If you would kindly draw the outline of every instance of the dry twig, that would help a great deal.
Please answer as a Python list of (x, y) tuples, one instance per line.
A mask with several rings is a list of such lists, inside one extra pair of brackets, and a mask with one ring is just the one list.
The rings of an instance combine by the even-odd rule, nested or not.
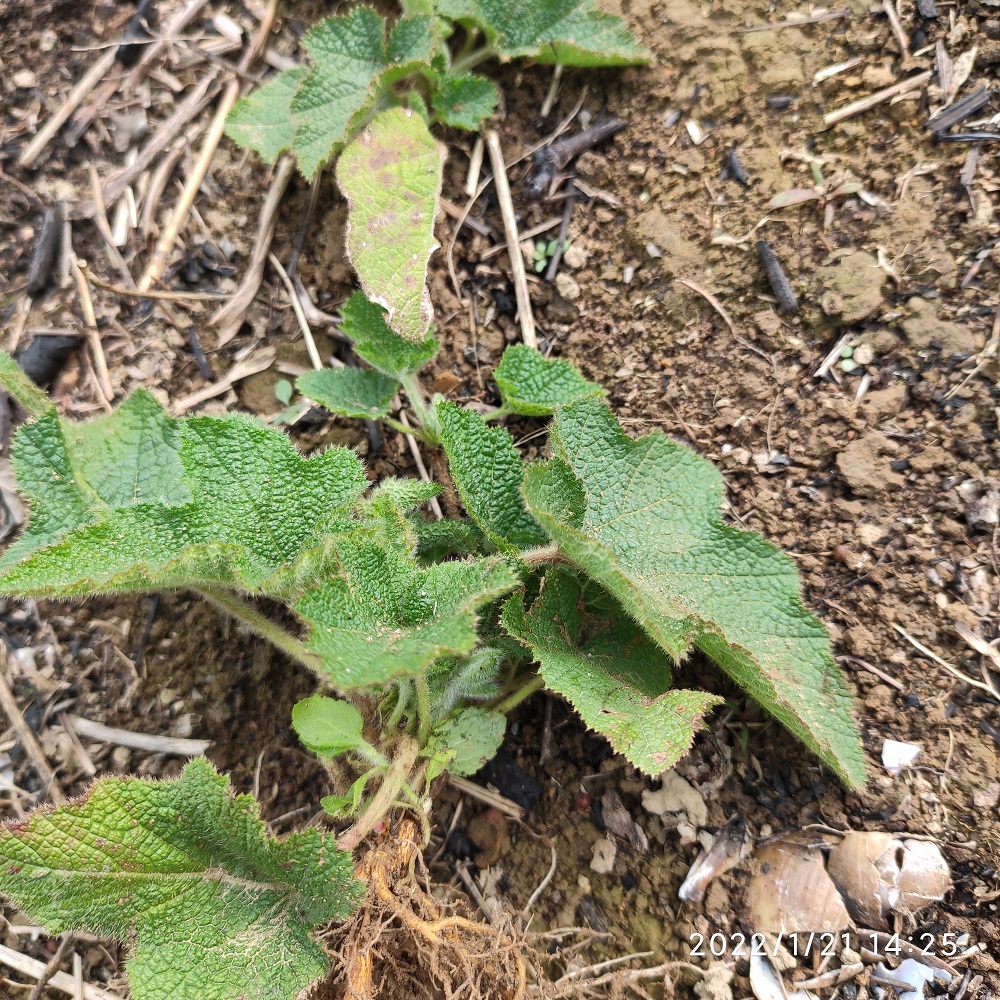
[(504, 227), (518, 311), (518, 317), (524, 343), (531, 348), (537, 348), (537, 338), (528, 287), (523, 255), (521, 251), (515, 213), (498, 133), (494, 129), (486, 133), (485, 140), (493, 171), (495, 186)]
[[(86, 983), (82, 983), (82, 990), (78, 990), (78, 985), (74, 976), (63, 972), (55, 972), (48, 981), (48, 986), (72, 997), (82, 996), (83, 1000), (123, 1000), (118, 995)], [(45, 973), (47, 965), (0, 944), (0, 963), (24, 975), (37, 979)]]
[(902, 80), (898, 83), (853, 102), (824, 116), (824, 126), (831, 126), (870, 109), (887, 100), (923, 86), (931, 79), (932, 71), (927, 70)]
[(82, 718), (69, 716), (68, 720), (74, 732), (81, 738), (100, 742), (109, 743), (140, 751), (193, 757), (203, 754), (212, 743), (207, 740), (190, 739), (133, 732), (108, 726)]

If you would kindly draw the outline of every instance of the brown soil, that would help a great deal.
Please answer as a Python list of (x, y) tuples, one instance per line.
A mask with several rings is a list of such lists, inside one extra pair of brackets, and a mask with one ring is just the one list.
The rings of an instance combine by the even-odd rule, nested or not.
[[(829, 626), (841, 664), (857, 690), (857, 714), (871, 763), (869, 791), (851, 795), (701, 660), (683, 667), (684, 681), (721, 691), (731, 700), (677, 771), (697, 789), (708, 811), (696, 826), (713, 833), (738, 814), (758, 836), (813, 824), (933, 835), (943, 843), (956, 883), (949, 897), (918, 915), (909, 935), (959, 933), (988, 950), (969, 962), (968, 1000), (1000, 991), (998, 891), (1000, 718), (996, 700), (956, 679), (904, 639), (900, 629), (972, 677), (981, 677), (980, 657), (956, 634), (955, 622), (992, 641), (1000, 634), (997, 551), (997, 368), (993, 318), (997, 306), (997, 162), (985, 144), (970, 179), (960, 180), (971, 146), (938, 142), (923, 125), (937, 97), (923, 89), (824, 131), (822, 114), (896, 81), (903, 67), (886, 17), (854, 2), (849, 16), (781, 30), (746, 31), (797, 13), (755, 0), (721, 0), (710, 8), (681, 1), (623, 0), (619, 9), (658, 58), (651, 68), (620, 73), (567, 71), (552, 115), (539, 119), (550, 70), (502, 69), (506, 114), (499, 124), (508, 156), (550, 133), (587, 86), (584, 110), (621, 116), (628, 126), (612, 143), (580, 159), (578, 175), (601, 196), (577, 202), (569, 232), (574, 253), (555, 284), (532, 278), (531, 293), (544, 349), (571, 359), (608, 388), (610, 402), (632, 434), (664, 430), (717, 463), (727, 479), (729, 516), (788, 550), (802, 571), (807, 601)], [(311, 679), (196, 600), (164, 597), (153, 619), (141, 665), (133, 662), (150, 599), (65, 605), (5, 603), (2, 618), (9, 643), (34, 649), (10, 681), (68, 791), (81, 791), (87, 778), (56, 724), (60, 708), (116, 726), (211, 739), (211, 759), (262, 798), (264, 815), (282, 832), (312, 821), (326, 776), (289, 732), (289, 707), (311, 689)], [(508, 749), (545, 791), (489, 875), (483, 891), (519, 912), (557, 855), (556, 873), (535, 905), (531, 931), (581, 924), (610, 933), (586, 960), (648, 950), (648, 963), (690, 958), (692, 935), (737, 931), (747, 872), (739, 868), (714, 883), (701, 907), (679, 903), (676, 891), (699, 847), (682, 815), (653, 816), (640, 803), (648, 782), (608, 755), (565, 705), (538, 699), (520, 709), (509, 729)], [(54, 1), (0, 10), (0, 169), (0, 316), (13, 332), (39, 213), (26, 189), (74, 203), (90, 198), (89, 163), (105, 178), (123, 160), (113, 141), (127, 108), (113, 101), (73, 150), (54, 139), (33, 172), (14, 165), (21, 146), (96, 57), (92, 47), (117, 37), (126, 15), (115, 4), (73, 5)], [(172, 400), (205, 385), (184, 338), (194, 323), (217, 375), (253, 345), (273, 344), (280, 363), (203, 408), (275, 414), (274, 383), (307, 362), (283, 288), (270, 274), (241, 334), (217, 351), (207, 303), (179, 303), (180, 330), (108, 293), (94, 295), (116, 397), (141, 384)], [(480, 258), (490, 241), (460, 234), (453, 261), (465, 304), (455, 294), (443, 249), (436, 257), (431, 288), (445, 346), (427, 380), (454, 399), (493, 401), (490, 370), (520, 330), (502, 307), (510, 295), (506, 257)], [(249, 251), (267, 170), (225, 141), (213, 161), (170, 286), (231, 292)], [(298, 270), (316, 302), (331, 311), (352, 286), (343, 251), (344, 207), (327, 179)], [(931, 21), (902, 4), (903, 28), (944, 43), (952, 58), (999, 32), (992, 0), (962, 0)], [(597, 802), (613, 789), (649, 837), (648, 853), (622, 844), (609, 874), (591, 870), (594, 845), (606, 836)], [(81, 328), (71, 287), (37, 300), (22, 332)], [(754, 249), (757, 238), (771, 243), (802, 303), (794, 317), (780, 314)], [(99, 409), (88, 368), (74, 359), (53, 389), (67, 414), (84, 416)], [(364, 427), (315, 420), (292, 431), (304, 449), (335, 441), (371, 451)], [(106, 748), (93, 756), (98, 769), (169, 775), (178, 761)], [(816, 167), (830, 190), (856, 180), (866, 193), (769, 209), (775, 193), (814, 185)], [(309, 195), (306, 184), (292, 183), (273, 250), (287, 261)], [(289, 1), (273, 45), (285, 54), (325, 4)], [(916, 742), (923, 748), (914, 768), (889, 778), (879, 764), (884, 739)], [(74, 222), (75, 247), (107, 280), (119, 280), (92, 225)], [(453, 133), (444, 194), (461, 205), (470, 136)], [(406, 444), (390, 433), (370, 467), (376, 476), (409, 469)], [(177, 102), (160, 77), (139, 95), (151, 123), (164, 119)], [(523, 228), (561, 213), (563, 204), (531, 205), (521, 197), (521, 167), (511, 177)], [(813, 375), (845, 333), (866, 364)], [(996, 42), (987, 42), (963, 94), (992, 79)], [(150, 245), (135, 234), (122, 253), (137, 274)], [(22, 789), (35, 791), (33, 773), (2, 738)], [(95, 947), (84, 964), (94, 982), (115, 972)], [(856, 56), (863, 61), (814, 87), (815, 72)], [(446, 790), (433, 818), (446, 831), (457, 799)], [(723, 170), (734, 147), (750, 180), (745, 187)], [(698, 293), (675, 279), (691, 281), (723, 304), (733, 327)], [(178, 60), (169, 71), (187, 85), (203, 70)], [(216, 260), (224, 236), (235, 252), (230, 272)], [(745, 964), (737, 964), (736, 996), (750, 995)], [(546, 724), (556, 752), (538, 764)], [(446, 882), (452, 868), (440, 860), (432, 872)], [(439, 237), (447, 249), (453, 223), (441, 222)], [(779, 110), (765, 102), (782, 94), (793, 99)], [(705, 135), (695, 146), (687, 121)]]

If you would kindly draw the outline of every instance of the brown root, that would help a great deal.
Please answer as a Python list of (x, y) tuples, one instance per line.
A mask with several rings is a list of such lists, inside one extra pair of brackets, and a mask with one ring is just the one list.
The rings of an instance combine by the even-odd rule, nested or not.
[(523, 1000), (527, 993), (526, 942), (514, 929), (493, 927), (461, 914), (456, 908), (433, 897), (426, 878), (414, 872), (422, 865), (417, 842), (417, 825), (410, 819), (404, 819), (395, 832), (368, 850), (357, 866), (356, 874), (369, 887), (364, 902), (351, 919), (327, 933), (323, 942), (334, 961), (334, 976), (316, 992), (315, 997), (346, 1000), (453, 1000)]

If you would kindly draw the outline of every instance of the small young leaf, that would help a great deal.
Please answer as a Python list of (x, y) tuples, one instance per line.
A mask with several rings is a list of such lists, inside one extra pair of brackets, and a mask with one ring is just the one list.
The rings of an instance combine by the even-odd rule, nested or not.
[(266, 162), (274, 162), (278, 156), (292, 145), (297, 125), (291, 114), (291, 106), (294, 95), (309, 72), (308, 67), (298, 67), (280, 72), (271, 80), (238, 101), (227, 118), (226, 134), (241, 146), (256, 150)]
[(508, 0), (439, 0), (438, 9), (441, 16), (480, 27), (500, 57), (506, 60), (520, 57), (531, 58), (538, 62), (583, 66), (614, 66), (649, 62), (650, 54), (635, 42), (621, 18), (595, 11), (591, 0), (526, 0), (515, 5)]
[(422, 340), (415, 342), (404, 339), (391, 329), (386, 321), (384, 308), (372, 302), (361, 292), (355, 292), (341, 308), (342, 332), (352, 340), (355, 353), (378, 371), (398, 380), (417, 371), (437, 354), (439, 342), (429, 334)]
[(424, 753), (431, 759), (426, 780), (430, 781), (445, 770), (460, 777), (475, 774), (494, 756), (502, 743), (506, 727), (506, 718), (503, 714), (474, 707), (469, 707), (435, 727)]
[(473, 522), (465, 519), (424, 520), (413, 516), (411, 523), (417, 538), (417, 557), (424, 564), (440, 562), (452, 556), (463, 557), (480, 553), (483, 549), (484, 538), (482, 533)]
[(504, 650), (485, 645), (464, 658), (443, 658), (434, 664), (428, 675), (433, 715), (437, 719), (442, 719), (464, 703), (488, 701), (498, 697), (502, 693), (498, 675), (506, 657)]
[(48, 396), (29, 378), (9, 354), (0, 351), (0, 387), (14, 397), (30, 418), (38, 419), (52, 407), (52, 403)]
[(389, 35), (386, 57), (387, 69), (383, 72), (380, 82), (383, 86), (389, 85), (430, 63), (433, 58), (439, 42), (438, 19), (428, 14), (415, 16), (405, 16), (397, 21)]
[(37, 810), (26, 823), (0, 828), (0, 869), (3, 892), (54, 935), (71, 929), (117, 938), (134, 950), (126, 966), (134, 1000), (291, 1000), (326, 973), (330, 961), (308, 932), (314, 925), (347, 918), (364, 891), (354, 878), (349, 854), (338, 851), (334, 837), (313, 829), (277, 842), (268, 836), (251, 796), (233, 796), (228, 783), (202, 758), (189, 763), (176, 781), (100, 778), (84, 800), (54, 809)]
[(545, 543), (549, 538), (525, 509), (521, 494), (524, 466), (510, 435), (505, 429), (488, 425), (478, 414), (449, 402), (440, 402), (436, 408), (442, 440), (453, 479), (465, 509), (497, 548), (507, 552)]
[(299, 377), (296, 384), (299, 392), (320, 404), (332, 412), (359, 419), (377, 419), (389, 413), (391, 400), (400, 387), (396, 380), (377, 371), (344, 367), (307, 372)]
[(293, 395), (294, 389), (291, 382), (286, 379), (279, 379), (274, 386), (274, 390), (275, 396), (279, 402), (286, 406), (290, 403)]
[(476, 131), (484, 119), (494, 112), (498, 99), (496, 87), (488, 78), (469, 73), (457, 75), (445, 75), (438, 79), (436, 91), (431, 99), (436, 116), (446, 125)]
[(410, 556), (395, 549), (372, 542), (345, 538), (339, 547), (340, 575), (306, 594), (296, 605), (296, 611), (312, 626), (307, 646), (322, 657), (333, 682), (344, 688), (368, 687), (397, 677), (421, 674), (431, 662), (442, 656), (467, 654), (476, 646), (476, 609), (510, 591), (518, 581), (510, 567), (498, 559), (440, 563), (423, 570)]
[(374, 301), (386, 308), (388, 325), (408, 342), (425, 341), (433, 315), (426, 280), (429, 257), (438, 245), (434, 237), (434, 222), (440, 191), (445, 148), (434, 139), (422, 117), (408, 109), (396, 107), (380, 113), (340, 156), (336, 176), (349, 205), (348, 254), (356, 270), (362, 290)]
[(326, 18), (307, 33), (301, 42), (315, 64), (292, 98), (290, 112), (297, 126), (293, 142), (302, 172), (309, 179), (330, 158), (337, 146), (348, 141), (350, 125), (372, 97), (377, 79), (386, 66), (385, 21), (368, 7), (355, 7), (347, 16)]
[(515, 414), (538, 417), (551, 415), (560, 407), (583, 399), (606, 395), (602, 387), (586, 380), (572, 364), (560, 359), (546, 359), (538, 351), (522, 344), (509, 347), (505, 352), (493, 376), (501, 395), (505, 409)]
[(625, 610), (675, 659), (681, 659), (692, 643), (713, 659), (759, 702), (853, 787), (865, 785), (865, 759), (851, 711), (851, 693), (832, 656), (825, 627), (802, 605), (799, 578), (790, 559), (757, 535), (731, 528), (721, 521), (722, 479), (709, 462), (657, 432), (636, 441), (626, 436), (601, 400), (586, 400), (557, 410), (552, 427), (553, 461), (530, 467), (523, 486), (529, 509), (557, 543), (562, 553), (618, 598)]
[(673, 766), (687, 752), (706, 712), (724, 699), (706, 692), (686, 690), (669, 691), (671, 673), (669, 657), (640, 630), (610, 596), (603, 593), (605, 608), (600, 608), (595, 598), (596, 585), (584, 583), (575, 571), (558, 566), (546, 574), (541, 593), (529, 611), (524, 608), (522, 594), (514, 594), (505, 604), (501, 622), (508, 632), (531, 649), (547, 687), (569, 699), (588, 726), (606, 736), (614, 749), (645, 773), (654, 776)]
[(357, 708), (348, 702), (323, 696), (316, 695), (295, 703), (292, 712), (292, 726), (302, 742), (309, 750), (323, 758), (332, 758), (353, 750), (366, 744), (362, 734), (363, 718)]

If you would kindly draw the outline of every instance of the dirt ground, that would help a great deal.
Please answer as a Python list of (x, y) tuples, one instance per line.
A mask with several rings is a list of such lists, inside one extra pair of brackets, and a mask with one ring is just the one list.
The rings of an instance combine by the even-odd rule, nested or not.
[[(551, 69), (501, 67), (504, 108), (498, 122), (508, 159), (549, 134), (579, 101), (588, 121), (612, 113), (627, 124), (613, 141), (580, 157), (568, 252), (554, 283), (532, 277), (530, 289), (543, 347), (608, 387), (610, 403), (633, 435), (660, 428), (718, 464), (727, 479), (729, 517), (781, 545), (801, 568), (807, 601), (827, 625), (852, 686), (872, 779), (865, 795), (849, 793), (704, 661), (682, 667), (683, 683), (721, 691), (730, 700), (676, 771), (695, 790), (690, 811), (651, 812), (642, 801), (651, 784), (610, 754), (561, 701), (536, 697), (513, 717), (505, 750), (541, 787), (541, 796), (480, 881), (484, 894), (519, 913), (556, 858), (555, 873), (534, 905), (531, 932), (575, 925), (606, 933), (585, 960), (648, 952), (639, 965), (681, 959), (705, 968), (712, 957), (691, 956), (695, 936), (738, 932), (747, 873), (744, 865), (715, 880), (703, 905), (681, 904), (676, 892), (703, 840), (737, 816), (760, 838), (812, 825), (934, 836), (952, 867), (954, 890), (903, 927), (909, 940), (952, 933), (986, 950), (966, 959), (951, 990), (973, 1000), (1000, 993), (1000, 710), (996, 698), (953, 675), (939, 661), (982, 679), (984, 660), (959, 633), (963, 626), (989, 643), (1000, 637), (1000, 568), (997, 561), (1000, 298), (997, 143), (940, 140), (925, 124), (942, 100), (940, 73), (900, 98), (825, 128), (823, 116), (920, 70), (952, 61), (957, 98), (995, 83), (1000, 54), (1000, 8), (994, 0), (942, 1), (931, 19), (906, 0), (898, 4), (905, 53), (881, 4), (826, 11), (751, 0), (624, 0), (616, 9), (657, 56), (652, 67), (618, 72), (566, 71), (550, 115), (540, 117)], [(174, 774), (183, 761), (95, 743), (78, 750), (59, 724), (63, 711), (127, 729), (211, 740), (209, 758), (261, 798), (264, 815), (280, 833), (314, 822), (326, 775), (289, 731), (290, 706), (312, 688), (304, 673), (186, 595), (62, 604), (4, 601), (0, 616), (13, 656), (8, 681), (68, 793), (83, 791), (89, 771)], [(121, 30), (131, 6), (49, 2), (0, 6), (0, 306), (6, 348), (83, 327), (71, 282), (25, 305), (24, 287), (42, 204), (63, 198), (73, 213), (93, 198), (90, 168), (105, 180), (224, 54), (205, 64), (180, 43), (126, 96), (114, 93), (73, 148), (64, 127), (29, 170), (15, 164), (25, 143)], [(241, 330), (220, 346), (209, 302), (171, 302), (175, 323), (108, 290), (93, 293), (115, 398), (142, 384), (170, 404), (205, 386), (187, 332), (196, 328), (214, 381), (240, 361), (274, 349), (276, 362), (202, 404), (203, 413), (242, 408), (268, 418), (281, 410), (273, 386), (309, 364), (282, 284), (270, 270)], [(519, 339), (505, 254), (442, 217), (430, 284), (444, 344), (427, 381), (451, 398), (495, 402), (490, 373), (506, 345)], [(166, 276), (171, 289), (232, 292), (249, 255), (268, 168), (223, 140)], [(316, 304), (331, 312), (350, 290), (352, 274), (343, 254), (345, 207), (327, 176), (297, 269)], [(365, 428), (310, 414), (290, 431), (305, 450), (335, 441), (356, 446), (377, 476), (410, 469), (405, 443), (390, 431), (376, 455)], [(147, 233), (135, 229), (121, 249), (124, 266), (137, 275), (199, 145), (210, 108), (189, 127)], [(52, 388), (64, 412), (81, 418), (100, 410), (95, 373), (73, 353)], [(0, 819), (21, 815), (39, 782), (8, 731), (0, 735), (0, 766), (19, 791), (0, 791)], [(612, 792), (649, 838), (645, 851), (619, 838), (609, 872), (591, 867), (606, 840)], [(330, 4), (287, 0), (271, 48), (292, 57), (301, 34)], [(273, 251), (287, 262), (310, 196), (307, 183), (293, 179), (280, 216)], [(122, 283), (93, 222), (73, 219), (73, 247), (106, 282)], [(795, 314), (781, 313), (754, 244), (771, 245), (800, 301)], [(452, 133), (444, 196), (462, 206), (471, 136)], [(121, 986), (116, 950), (84, 941), (84, 971), (91, 981)], [(510, 170), (522, 230), (563, 215), (563, 202), (532, 204), (521, 194), (523, 164)], [(250, 31), (262, 4), (209, 3), (187, 34), (203, 37), (208, 14), (227, 13)], [(919, 744), (916, 764), (893, 778), (879, 764), (885, 739)], [(459, 883), (438, 835), (432, 872), (443, 883)], [(447, 832), (459, 795), (444, 789), (433, 817)], [(48, 945), (7, 930), (5, 944), (43, 956)], [(1000, 111), (996, 96), (959, 129), (974, 132)], [(746, 962), (736, 961), (733, 996), (750, 996)], [(497, 207), (484, 198), (472, 214), (499, 230)], [(771, 204), (775, 195), (801, 188), (813, 193), (800, 203)], [(529, 456), (539, 442), (528, 422), (515, 428)], [(465, 799), (458, 832), (482, 807)], [(684, 996), (697, 977), (678, 974)]]

